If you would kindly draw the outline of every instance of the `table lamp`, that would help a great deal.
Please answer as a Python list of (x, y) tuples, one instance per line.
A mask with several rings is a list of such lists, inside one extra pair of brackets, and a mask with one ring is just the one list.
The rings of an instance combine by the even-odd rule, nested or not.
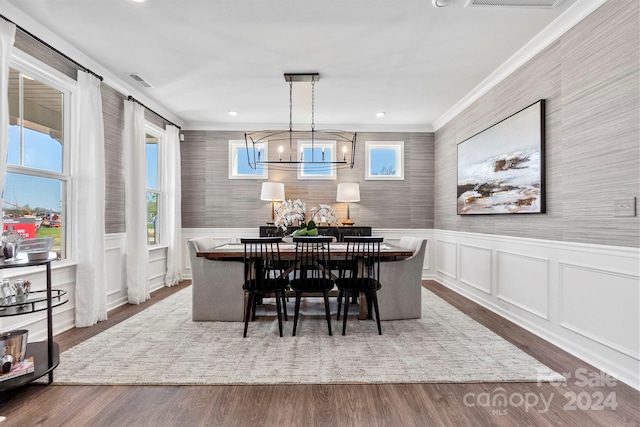
[(350, 213), (349, 202), (359, 202), (360, 200), (359, 183), (339, 183), (337, 187), (337, 192), (336, 201), (341, 202), (347, 202), (347, 218), (341, 223), (345, 226), (353, 226), (354, 222), (350, 218)]
[(284, 201), (284, 184), (275, 182), (262, 182), (261, 194), (260, 199), (262, 200), (271, 201), (272, 212), (272, 216), (271, 221), (273, 222), (275, 218), (275, 208), (274, 203), (277, 201)]

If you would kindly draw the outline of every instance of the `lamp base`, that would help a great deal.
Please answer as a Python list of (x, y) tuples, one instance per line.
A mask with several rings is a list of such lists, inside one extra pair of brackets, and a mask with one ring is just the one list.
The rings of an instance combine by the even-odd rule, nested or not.
[(354, 222), (353, 221), (349, 219), (344, 219), (346, 220), (342, 221), (342, 225), (345, 226), (353, 226), (354, 224)]

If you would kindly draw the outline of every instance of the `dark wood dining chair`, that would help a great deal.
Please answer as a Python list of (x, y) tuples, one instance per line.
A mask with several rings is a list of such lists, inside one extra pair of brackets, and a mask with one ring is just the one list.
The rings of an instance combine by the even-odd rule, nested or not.
[(334, 239), (331, 237), (294, 237), (293, 241), (296, 245), (294, 278), (290, 280), (290, 287), (295, 293), (295, 310), (294, 319), (293, 336), (296, 335), (301, 299), (304, 294), (317, 294), (322, 293), (324, 299), (325, 309), (329, 335), (332, 335), (330, 312), (328, 293), (334, 287), (334, 283), (330, 268), (331, 266), (331, 257), (330, 244)]
[(334, 281), (339, 289), (337, 319), (339, 320), (341, 305), (344, 298), (344, 310), (342, 335), (345, 335), (350, 298), (364, 293), (368, 309), (368, 319), (372, 318), (372, 306), (375, 311), (378, 333), (382, 334), (378, 307), (377, 292), (381, 287), (380, 280), (380, 245), (383, 241), (383, 237), (345, 236), (345, 241), (347, 245), (344, 261), (340, 263), (339, 277)]
[(247, 336), (248, 324), (250, 317), (255, 318), (255, 311), (258, 298), (273, 295), (275, 296), (280, 338), (283, 335), (281, 302), (284, 309), (285, 321), (286, 315), (285, 292), (288, 287), (288, 280), (285, 275), (287, 265), (282, 262), (278, 244), (282, 242), (282, 237), (263, 237), (261, 238), (242, 238), (240, 242), (244, 244), (244, 276), (243, 289), (247, 297), (246, 309), (244, 319), (244, 331), (243, 338)]

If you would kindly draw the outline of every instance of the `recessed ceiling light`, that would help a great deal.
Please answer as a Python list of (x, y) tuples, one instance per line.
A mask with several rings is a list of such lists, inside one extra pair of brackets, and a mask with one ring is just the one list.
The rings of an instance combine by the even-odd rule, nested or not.
[(376, 113), (376, 116), (380, 118), (385, 116), (385, 112), (380, 112)]
[(231, 110), (227, 112), (229, 113), (228, 114), (231, 116), (237, 116), (238, 114), (238, 112)]
[(132, 0), (135, 2), (141, 3), (145, 1), (146, 0)]

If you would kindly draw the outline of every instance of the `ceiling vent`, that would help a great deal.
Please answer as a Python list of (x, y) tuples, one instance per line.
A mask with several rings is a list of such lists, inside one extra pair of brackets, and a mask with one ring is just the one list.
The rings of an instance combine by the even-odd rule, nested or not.
[(132, 78), (136, 81), (143, 86), (147, 88), (153, 88), (153, 85), (152, 85), (143, 78), (136, 73), (133, 73), (129, 75)]
[(468, 0), (465, 7), (474, 8), (524, 8), (531, 9), (529, 8), (544, 9), (552, 9), (557, 7), (561, 4), (563, 0)]

